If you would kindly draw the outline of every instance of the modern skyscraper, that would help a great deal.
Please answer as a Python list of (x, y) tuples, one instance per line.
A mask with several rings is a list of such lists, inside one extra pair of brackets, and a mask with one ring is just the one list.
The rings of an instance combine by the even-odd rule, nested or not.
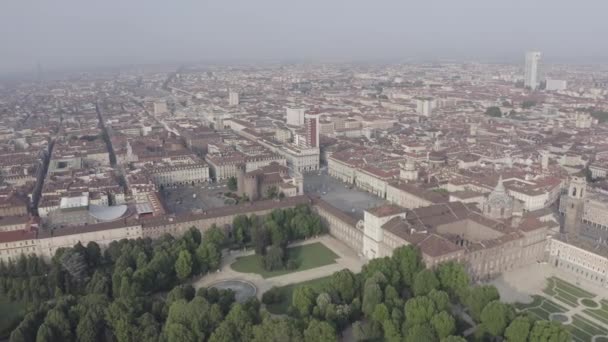
[(305, 117), (306, 141), (309, 147), (313, 147), (318, 148), (319, 146), (319, 115), (307, 114), (306, 113)]
[(526, 52), (525, 59), (525, 71), (524, 86), (528, 87), (532, 89), (537, 89), (540, 84), (540, 65), (541, 53), (536, 51)]
[(229, 105), (231, 106), (235, 106), (239, 105), (239, 93), (231, 90), (229, 90)]
[(426, 116), (428, 117), (432, 115), (432, 111), (436, 106), (436, 101), (432, 98), (424, 97), (426, 98), (416, 98), (416, 106), (417, 104), (416, 110), (419, 115)]

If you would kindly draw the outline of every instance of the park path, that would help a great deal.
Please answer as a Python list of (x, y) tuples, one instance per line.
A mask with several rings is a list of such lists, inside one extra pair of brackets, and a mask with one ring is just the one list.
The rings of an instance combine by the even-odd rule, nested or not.
[(336, 272), (346, 268), (356, 273), (360, 271), (364, 262), (358, 255), (342, 242), (329, 235), (324, 235), (319, 237), (297, 242), (289, 245), (290, 247), (321, 242), (328, 248), (338, 255), (335, 263), (315, 268), (269, 278), (264, 278), (260, 275), (253, 273), (242, 273), (233, 270), (230, 265), (235, 262), (237, 258), (254, 254), (254, 250), (238, 251), (230, 251), (223, 256), (220, 268), (217, 272), (208, 274), (200, 278), (193, 281), (193, 286), (197, 288), (208, 286), (221, 281), (238, 279), (247, 281), (255, 285), (257, 289), (257, 297), (260, 298), (263, 293), (274, 286), (283, 286), (315, 279), (328, 276)]

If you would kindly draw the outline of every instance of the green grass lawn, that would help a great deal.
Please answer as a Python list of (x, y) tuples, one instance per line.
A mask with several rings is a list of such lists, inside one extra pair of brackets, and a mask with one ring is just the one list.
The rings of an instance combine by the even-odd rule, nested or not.
[(577, 298), (591, 298), (595, 296), (595, 295), (589, 292), (584, 290), (577, 286), (556, 277), (553, 277), (554, 281), (557, 286), (557, 288), (563, 292), (566, 292), (573, 296)]
[(12, 330), (16, 327), (21, 320), (25, 312), (25, 304), (18, 302), (13, 302), (4, 296), (0, 295), (0, 339), (7, 338), (10, 334)]
[(572, 324), (567, 326), (571, 332), (573, 336), (576, 341), (590, 341), (594, 335), (606, 335), (608, 332), (608, 330), (604, 327), (599, 326), (585, 318), (579, 315), (574, 315)]
[(601, 303), (601, 307), (597, 309), (585, 309), (583, 312), (606, 324), (608, 327), (608, 301), (602, 299)]
[(587, 298), (591, 298), (596, 295), (584, 290), (577, 286), (556, 277), (552, 277), (547, 279), (547, 287), (542, 291), (549, 296), (554, 297), (560, 300), (566, 304), (572, 307), (577, 307), (579, 299)]
[(598, 308), (599, 306), (600, 305), (593, 300), (587, 298), (583, 298), (581, 301), (582, 304), (590, 308)]
[(292, 296), (294, 289), (298, 287), (305, 286), (310, 286), (318, 290), (322, 290), (323, 286), (328, 282), (331, 276), (326, 276), (328, 277), (324, 277), (303, 282), (295, 284), (287, 285), (279, 288), (283, 298), (283, 300), (279, 303), (268, 305), (267, 304), (266, 308), (270, 313), (277, 314), (283, 314), (287, 313), (287, 310), (291, 304)]
[(291, 273), (315, 268), (335, 263), (338, 256), (328, 248), (320, 242), (294, 247), (287, 249), (288, 258), (296, 260), (298, 264), (297, 268), (292, 270), (282, 269), (284, 270), (267, 271), (263, 268), (262, 263), (261, 256), (256, 255), (252, 255), (238, 258), (231, 266), (234, 271), (245, 273), (255, 273), (260, 275), (264, 278), (269, 278)]

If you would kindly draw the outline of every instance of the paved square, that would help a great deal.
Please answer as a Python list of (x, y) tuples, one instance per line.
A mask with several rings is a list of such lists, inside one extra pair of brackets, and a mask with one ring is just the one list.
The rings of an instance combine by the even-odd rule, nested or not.
[(348, 185), (328, 175), (325, 170), (304, 174), (304, 190), (306, 193), (318, 195), (324, 200), (328, 202), (335, 207), (358, 218), (363, 218), (363, 210), (385, 203), (385, 200), (370, 193), (360, 190), (353, 185)]

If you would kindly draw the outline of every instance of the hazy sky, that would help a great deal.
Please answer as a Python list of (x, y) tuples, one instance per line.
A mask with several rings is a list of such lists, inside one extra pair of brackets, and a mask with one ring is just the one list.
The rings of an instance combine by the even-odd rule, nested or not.
[(369, 59), (432, 59), (449, 58), (506, 61), (518, 61), (529, 48), (542, 51), (546, 60), (582, 62), (608, 62), (608, 0), (304, 0), (64, 0), (0, 0), (0, 72), (35, 69), (38, 60), (44, 68), (113, 65), (127, 63), (150, 63), (209, 60), (328, 59), (364, 60)]

